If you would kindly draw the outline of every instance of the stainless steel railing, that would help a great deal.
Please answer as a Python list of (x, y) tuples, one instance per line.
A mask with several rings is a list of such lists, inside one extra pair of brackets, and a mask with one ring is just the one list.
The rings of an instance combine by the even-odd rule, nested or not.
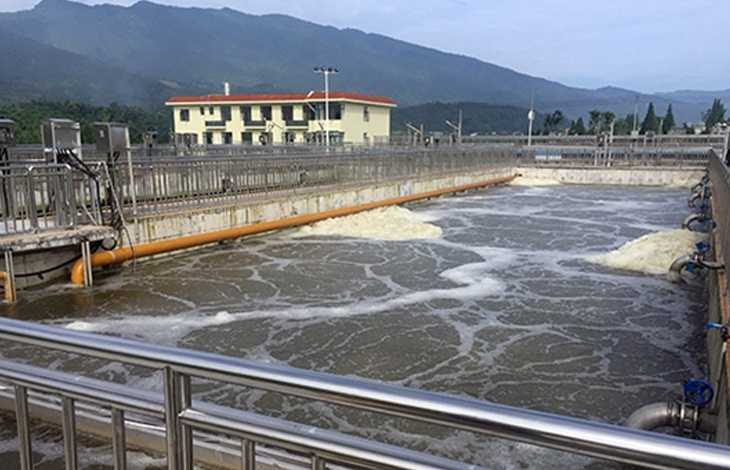
[(8, 165), (0, 167), (0, 232), (6, 234), (31, 233), (49, 229), (68, 229), (84, 223), (101, 224), (100, 188), (93, 179), (75, 172), (68, 165), (60, 164)]
[(308, 192), (423, 178), (509, 166), (634, 167), (702, 167), (706, 165), (710, 147), (698, 142), (696, 146), (682, 145), (635, 147), (615, 145), (608, 147), (569, 145), (534, 145), (530, 147), (514, 147), (510, 145), (483, 145), (445, 146), (437, 148), (375, 149), (353, 148), (341, 153), (294, 149), (263, 155), (254, 153), (247, 147), (210, 148), (205, 156), (138, 156), (128, 160), (124, 156), (111, 165), (109, 158), (87, 158), (84, 163), (86, 174), (64, 165), (37, 163), (7, 166), (0, 173), (0, 229), (7, 233), (26, 233), (55, 228), (68, 228), (84, 223), (109, 224), (121, 217), (224, 204), (240, 203), (258, 197), (286, 197)]
[(467, 399), (389, 385), (381, 383), (255, 362), (229, 357), (0, 318), (0, 339), (149, 368), (162, 371), (163, 399), (156, 398), (147, 391), (81, 378), (76, 370), (72, 376), (29, 367), (0, 364), (0, 376), (14, 386), (20, 451), (26, 469), (32, 468), (27, 399), (28, 390), (40, 390), (61, 396), (62, 420), (67, 463), (75, 461), (75, 407), (78, 402), (90, 402), (110, 407), (113, 425), (115, 462), (123, 468), (125, 412), (155, 415), (164, 419), (167, 462), (170, 469), (191, 468), (195, 456), (193, 431), (206, 431), (240, 439), (242, 469), (252, 469), (256, 466), (255, 447), (260, 444), (279, 446), (309, 456), (311, 468), (323, 469), (328, 464), (354, 465), (369, 468), (467, 468), (432, 457), (365, 442), (360, 439), (279, 422), (192, 399), (192, 379), (201, 379), (246, 387), (439, 425), (625, 463), (660, 469), (730, 469), (730, 448), (707, 443)]

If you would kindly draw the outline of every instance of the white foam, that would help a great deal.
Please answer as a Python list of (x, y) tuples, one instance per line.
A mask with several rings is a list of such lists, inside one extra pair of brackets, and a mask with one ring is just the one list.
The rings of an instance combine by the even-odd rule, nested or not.
[(388, 240), (404, 240), (440, 238), (442, 234), (441, 228), (427, 222), (431, 220), (428, 216), (415, 214), (407, 209), (396, 206), (390, 206), (341, 217), (324, 220), (311, 225), (300, 228), (299, 233), (306, 235), (315, 235), (326, 236), (337, 235), (349, 237)]
[(552, 186), (561, 184), (559, 181), (552, 179), (529, 177), (520, 176), (509, 183), (510, 185), (519, 186)]
[(80, 331), (93, 331), (94, 328), (92, 324), (88, 322), (80, 321), (75, 321), (65, 326), (68, 329)]
[(667, 274), (672, 263), (681, 256), (693, 253), (696, 249), (696, 244), (706, 239), (706, 235), (681, 229), (677, 229), (648, 234), (625, 244), (618, 249), (608, 253), (587, 258), (591, 262), (618, 269), (623, 269), (655, 275), (662, 275)]

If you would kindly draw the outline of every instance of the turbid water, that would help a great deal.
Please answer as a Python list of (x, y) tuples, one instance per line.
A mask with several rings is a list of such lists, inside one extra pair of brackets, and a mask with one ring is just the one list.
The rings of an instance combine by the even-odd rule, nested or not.
[[(4, 315), (63, 326), (330, 373), (343, 374), (619, 425), (641, 405), (678, 398), (683, 380), (703, 376), (703, 324), (706, 299), (702, 279), (688, 276), (684, 285), (671, 284), (663, 274), (635, 266), (610, 267), (595, 259), (641, 237), (678, 228), (688, 213), (685, 189), (557, 186), (503, 186), (407, 206), (410, 213), (378, 215), (372, 220), (330, 222), (330, 226), (294, 230), (100, 272), (92, 289), (75, 289), (63, 284), (22, 293), (19, 303), (0, 307)], [(430, 451), (492, 468), (617, 468), (621, 466), (557, 452), (346, 411), (260, 393), (202, 384), (195, 391), (201, 397)], [(155, 374), (141, 374), (128, 368), (6, 348), (6, 356), (40, 356), (35, 360), (55, 368), (83, 365), (101, 375), (141, 386), (158, 387)], [(111, 461), (103, 450), (87, 449), (81, 462), (88, 468), (102, 468)], [(49, 459), (63, 450), (39, 438), (39, 452)], [(668, 250), (650, 240), (634, 252), (638, 260), (642, 250)], [(141, 468), (149, 468), (150, 460), (139, 456), (132, 461)], [(13, 448), (6, 429), (0, 451)]]

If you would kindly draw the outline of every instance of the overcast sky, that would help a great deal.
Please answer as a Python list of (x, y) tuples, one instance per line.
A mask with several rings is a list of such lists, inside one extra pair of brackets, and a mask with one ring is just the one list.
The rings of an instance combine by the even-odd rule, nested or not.
[[(595, 88), (611, 85), (648, 93), (690, 89), (714, 91), (730, 89), (730, 0), (477, 0), (155, 0), (160, 4), (217, 8), (227, 7), (251, 14), (281, 13), (320, 24), (381, 34), (416, 44), (473, 57), (527, 74), (578, 87)], [(30, 9), (40, 0), (0, 0), (0, 12)], [(111, 3), (128, 6), (137, 0), (80, 0), (87, 4)]]

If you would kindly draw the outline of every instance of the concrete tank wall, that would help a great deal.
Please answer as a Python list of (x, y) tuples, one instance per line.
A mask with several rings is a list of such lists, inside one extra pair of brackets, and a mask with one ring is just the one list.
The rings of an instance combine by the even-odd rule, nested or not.
[(293, 216), (312, 214), (329, 210), (355, 206), (368, 203), (477, 183), (514, 174), (513, 168), (500, 168), (465, 174), (450, 175), (434, 179), (418, 179), (402, 182), (368, 186), (349, 189), (345, 188), (328, 191), (257, 200), (224, 206), (205, 208), (153, 215), (128, 222), (130, 231), (133, 235), (136, 244), (140, 244), (201, 233), (228, 229), (233, 227), (277, 220)]
[(690, 187), (702, 178), (707, 170), (703, 168), (690, 169), (651, 167), (610, 168), (579, 168), (535, 167), (520, 167), (515, 171), (525, 177), (554, 180), (568, 184), (595, 185), (663, 186)]

